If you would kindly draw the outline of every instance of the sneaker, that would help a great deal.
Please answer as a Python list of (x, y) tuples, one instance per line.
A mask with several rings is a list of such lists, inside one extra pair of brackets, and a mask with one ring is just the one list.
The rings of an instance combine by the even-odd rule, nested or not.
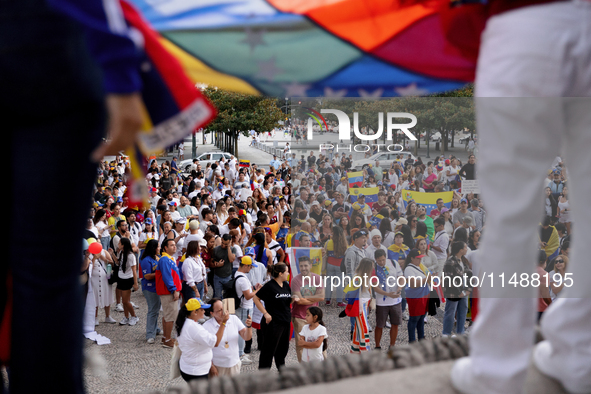
[(247, 355), (243, 355), (240, 359), (241, 363), (244, 365), (248, 365), (252, 363), (252, 361)]
[(385, 325), (386, 328), (391, 328), (391, 323), (387, 321)]
[(343, 302), (341, 302), (337, 303), (337, 306), (340, 307), (346, 307), (347, 305), (347, 304)]
[(117, 304), (115, 309), (116, 309), (117, 312), (123, 312), (124, 310), (122, 304)]
[(425, 314), (424, 323), (428, 323), (428, 316), (426, 315)]
[(158, 328), (157, 331), (156, 335), (163, 335), (163, 330), (162, 330)]
[(129, 323), (127, 323), (131, 326), (132, 326), (136, 325), (139, 320), (140, 319), (136, 316), (133, 316), (129, 318)]
[(327, 306), (331, 305), (331, 301), (326, 301), (325, 304)]
[(129, 320), (130, 321), (128, 318), (124, 317), (119, 323), (121, 325), (125, 325), (129, 324)]
[(153, 338), (148, 338), (147, 341), (148, 344), (153, 344), (155, 343), (155, 339)]
[(98, 326), (99, 325), (99, 321), (98, 318), (95, 318), (95, 326)]
[(110, 324), (116, 323), (116, 320), (109, 316), (107, 316), (104, 321), (106, 323), (112, 323)]
[(409, 319), (409, 313), (406, 311), (404, 311), (402, 315), (402, 319), (405, 321), (408, 321)]
[(138, 309), (140, 307), (133, 302), (131, 302), (131, 306), (132, 305), (134, 309)]

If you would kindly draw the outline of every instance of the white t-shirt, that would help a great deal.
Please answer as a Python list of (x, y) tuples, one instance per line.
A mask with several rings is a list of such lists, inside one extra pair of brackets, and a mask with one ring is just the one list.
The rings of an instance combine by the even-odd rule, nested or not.
[(99, 233), (99, 237), (103, 238), (104, 237), (110, 236), (110, 232), (107, 230), (105, 230), (107, 226), (109, 225), (102, 221), (98, 221), (96, 225), (95, 227), (96, 227)]
[[(251, 291), (253, 290), (251, 282), (247, 275), (241, 272), (236, 272), (235, 276), (236, 280), (235, 283), (236, 288), (236, 292), (239, 297), (243, 296), (245, 291), (249, 290)], [(244, 309), (254, 309), (254, 303), (253, 299), (248, 300), (245, 298), (241, 298), (240, 307)], [(253, 267), (251, 270), (255, 269)]]
[[(385, 266), (388, 272), (387, 277), (385, 289), (380, 282), (379, 289), (388, 292), (395, 292), (398, 290), (398, 286), (397, 277), (403, 276), (403, 272), (398, 262), (387, 259)], [(375, 295), (376, 299), (376, 305), (383, 306), (387, 306), (396, 305), (402, 302), (402, 297), (393, 298), (376, 293)], [(401, 279), (399, 283), (404, 283)]]
[(179, 347), (182, 352), (179, 364), (180, 370), (187, 374), (198, 376), (208, 374), (211, 368), (213, 356), (213, 349), (217, 340), (216, 335), (210, 332), (198, 323), (191, 319), (186, 319), (182, 329), (181, 334), (177, 339)]
[[(245, 326), (236, 315), (230, 315), (230, 319), (226, 322), (226, 326), (221, 340), (218, 346), (213, 348), (213, 364), (218, 367), (227, 368), (233, 367), (240, 362), (239, 355), (238, 342), (239, 332), (246, 327)], [(203, 324), (203, 328), (212, 335), (216, 334), (220, 327), (215, 318), (211, 318)]]
[(243, 256), (243, 253), (241, 248), (240, 245), (238, 245), (234, 244), (235, 252), (235, 259), (233, 262), (233, 268), (238, 268), (240, 264), (241, 260)]
[(131, 253), (127, 255), (126, 269), (124, 272), (122, 269), (124, 267), (120, 267), (120, 269), (118, 273), (118, 277), (121, 279), (129, 279), (133, 278), (133, 274), (132, 267), (136, 265), (136, 261), (135, 256), (133, 253)]
[[(305, 339), (306, 342), (315, 342), (321, 335), (324, 339), (328, 338), (326, 327), (320, 324), (313, 330), (311, 330), (309, 324), (306, 324), (302, 329), (299, 334), (301, 336)], [(322, 345), (317, 348), (311, 349), (305, 347), (302, 351), (302, 362), (310, 362), (320, 360), (320, 361), (324, 360), (323, 351), (323, 346)]]

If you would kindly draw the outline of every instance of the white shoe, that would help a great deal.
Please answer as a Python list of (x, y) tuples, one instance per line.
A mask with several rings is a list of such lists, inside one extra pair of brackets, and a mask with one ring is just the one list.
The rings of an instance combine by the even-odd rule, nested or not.
[(446, 334), (442, 334), (442, 336), (440, 337), (445, 338), (449, 338), (450, 336)]
[(134, 309), (138, 309), (140, 307), (133, 302), (131, 302), (131, 306), (132, 305)]
[(240, 359), (241, 363), (244, 365), (248, 365), (252, 363), (252, 361), (245, 353)]
[(123, 312), (124, 310), (123, 306), (121, 305), (123, 304), (117, 304), (115, 309), (116, 309), (117, 312)]
[(109, 316), (105, 318), (104, 322), (107, 323), (112, 323), (110, 324), (116, 323), (116, 320)]
[(129, 318), (129, 320), (128, 324), (131, 326), (132, 326), (136, 325), (139, 320), (140, 319), (136, 316), (133, 316)]
[(556, 365), (552, 365), (553, 350), (550, 342), (545, 340), (535, 345), (533, 353), (533, 361), (536, 368), (544, 375), (561, 383), (564, 388), (570, 393), (587, 393), (591, 392), (591, 379), (587, 376), (579, 375), (577, 379), (574, 379), (561, 371), (561, 367)]
[(99, 321), (98, 318), (95, 318), (95, 326), (98, 326), (99, 325)]
[(424, 323), (428, 323), (428, 316), (426, 315), (425, 314)]
[(118, 323), (121, 325), (125, 325), (129, 324), (130, 319), (129, 319), (125, 317)]
[(490, 388), (485, 387), (480, 381), (474, 378), (472, 368), (472, 361), (470, 357), (462, 357), (455, 362), (451, 371), (451, 383), (456, 390), (463, 394), (476, 394), (490, 392)]
[(409, 319), (409, 313), (406, 311), (404, 311), (402, 315), (402, 319), (405, 321), (408, 321)]
[(391, 328), (391, 323), (387, 321), (385, 324), (386, 329), (387, 328)]
[(147, 341), (148, 344), (153, 344), (155, 343), (155, 339), (153, 338), (148, 338)]

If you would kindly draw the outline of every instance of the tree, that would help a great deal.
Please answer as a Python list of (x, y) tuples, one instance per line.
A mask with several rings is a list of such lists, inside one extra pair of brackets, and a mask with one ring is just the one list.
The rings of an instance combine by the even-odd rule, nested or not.
[(229, 151), (237, 157), (237, 139), (238, 133), (242, 133), (247, 137), (249, 130), (254, 130), (258, 132), (270, 131), (279, 125), (278, 121), (284, 118), (285, 116), (277, 105), (277, 99), (263, 96), (257, 96), (234, 92), (227, 91), (213, 87), (206, 87), (202, 91), (218, 110), (218, 116), (208, 125), (207, 129), (216, 132), (221, 140), (218, 147)]

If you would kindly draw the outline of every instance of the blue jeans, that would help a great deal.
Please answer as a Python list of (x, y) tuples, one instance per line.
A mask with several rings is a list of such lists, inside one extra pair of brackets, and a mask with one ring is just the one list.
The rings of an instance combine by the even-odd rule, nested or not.
[(420, 316), (410, 316), (408, 322), (407, 326), (408, 330), (409, 344), (417, 340), (415, 336), (415, 330), (419, 340), (424, 339), (424, 322), (425, 314)]
[(229, 276), (224, 278), (218, 276), (214, 274), (213, 281), (214, 289), (214, 293), (213, 297), (222, 299), (223, 297), (223, 284), (227, 283), (232, 279), (232, 275)]
[[(242, 322), (242, 323), (246, 325), (246, 321), (249, 315), (252, 316), (252, 309), (245, 309), (241, 307), (238, 307), (235, 314)], [(241, 358), (244, 353), (245, 344), (245, 340), (239, 335), (238, 339), (238, 343), (239, 355)]]
[[(0, 98), (4, 135), (8, 135), (4, 152), (9, 152), (8, 162), (18, 162), (26, 149), (26, 164), (6, 166), (6, 178), (10, 180), (7, 203), (11, 208), (7, 213), (9, 233), (7, 262), (0, 264), (0, 313), (4, 314), (8, 297), (7, 278), (10, 270), (12, 281), (12, 314), (9, 392), (41, 392), (52, 386), (64, 393), (84, 393), (82, 316), (86, 297), (80, 284), (80, 272), (83, 234), (88, 219), (89, 199), (98, 167), (88, 159), (105, 134), (106, 120), (101, 72), (90, 55), (84, 32), (78, 23), (56, 11), (43, 0), (0, 1), (0, 53), (0, 72), (3, 80)], [(43, 201), (48, 206), (56, 206), (63, 200), (59, 183), (55, 181), (55, 175), (63, 173), (63, 158), (58, 154), (68, 149), (68, 162), (77, 163), (68, 169), (68, 177), (77, 184), (69, 191), (69, 212), (53, 224), (52, 231), (36, 240), (36, 247), (32, 249), (23, 234), (30, 229), (30, 223), (38, 219), (38, 210), (30, 208), (38, 201), (39, 191), (44, 190)], [(39, 308), (39, 301), (66, 309), (67, 313), (56, 314), (52, 308)], [(0, 392), (4, 391), (3, 380), (0, 376)], [(38, 326), (37, 321), (44, 323), (42, 329)], [(56, 249), (56, 244), (68, 246)], [(31, 371), (35, 371), (35, 378), (31, 379)]]
[(105, 236), (107, 237), (102, 237), (100, 238), (100, 242), (102, 246), (103, 250), (108, 250), (111, 238), (110, 236)]
[(468, 297), (464, 297), (457, 301), (451, 301), (448, 299), (446, 299), (446, 303), (443, 320), (443, 335), (451, 335), (454, 325), (454, 318), (456, 318), (456, 333), (461, 335), (464, 331), (465, 324), (468, 307)]
[[(342, 275), (341, 271), (339, 266), (335, 266), (327, 263), (326, 268), (327, 285), (325, 288), (325, 297), (326, 301), (330, 301), (333, 295), (338, 303), (343, 302), (343, 286), (340, 282)], [(339, 285), (333, 289), (331, 285), (331, 277), (335, 276), (339, 278)]]
[(146, 322), (146, 339), (155, 338), (157, 334), (158, 328), (158, 321), (159, 313), (161, 305), (160, 296), (155, 292), (144, 290), (143, 294), (146, 300), (148, 308)]
[(204, 283), (203, 281), (201, 282), (196, 284), (197, 289), (199, 293), (201, 299), (204, 299), (205, 295), (204, 290)]

